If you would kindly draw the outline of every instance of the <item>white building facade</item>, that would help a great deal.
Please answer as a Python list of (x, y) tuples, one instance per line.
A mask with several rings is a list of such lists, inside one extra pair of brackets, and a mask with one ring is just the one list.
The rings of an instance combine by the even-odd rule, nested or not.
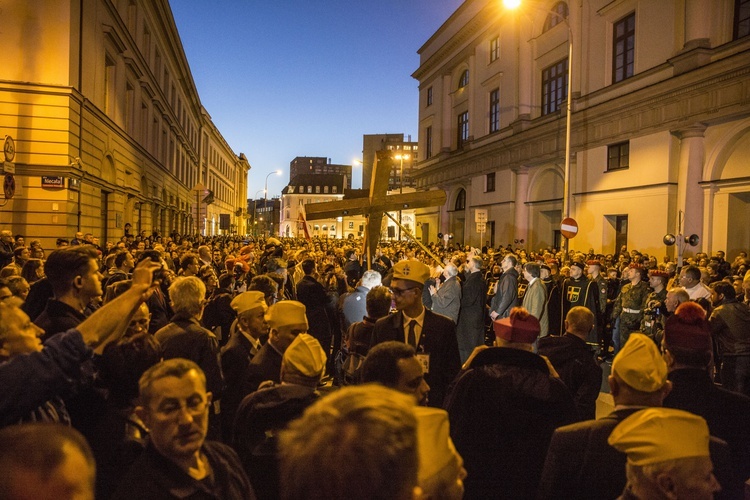
[(579, 234), (569, 242), (570, 248), (612, 253), (623, 244), (657, 255), (674, 255), (674, 247), (666, 248), (661, 240), (666, 233), (697, 234), (702, 241), (692, 251), (726, 250), (729, 259), (750, 246), (750, 225), (736, 223), (750, 218), (750, 42), (747, 0), (629, 0), (527, 1), (516, 11), (507, 11), (498, 0), (467, 0), (419, 50), (421, 64), (413, 76), (419, 81), (419, 163), (415, 173), (418, 188), (442, 187), (449, 194), (446, 206), (417, 217), (417, 221), (438, 225), (440, 231), (472, 245), (480, 243), (474, 224), (476, 208), (488, 210), (486, 241), (495, 246), (511, 243), (533, 249), (561, 245), (560, 227), (564, 199), (567, 86), (570, 42), (572, 46), (572, 85), (569, 212), (579, 225)]

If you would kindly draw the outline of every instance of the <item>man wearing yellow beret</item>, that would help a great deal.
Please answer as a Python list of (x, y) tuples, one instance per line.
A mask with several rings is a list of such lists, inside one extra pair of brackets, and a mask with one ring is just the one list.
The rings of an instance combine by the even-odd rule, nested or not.
[(721, 488), (713, 472), (713, 466), (709, 451), (709, 432), (707, 424), (703, 418), (682, 410), (662, 408), (648, 408), (640, 411), (623, 420), (613, 431), (608, 440), (610, 445), (627, 455), (626, 473), (628, 481), (621, 498), (626, 500), (645, 499), (674, 499), (711, 500)]
[(446, 317), (426, 309), (421, 301), (425, 282), (430, 276), (430, 270), (428, 266), (416, 260), (403, 260), (393, 266), (393, 275), (390, 286), (394, 299), (396, 312), (376, 322), (373, 333), (373, 345), (388, 341), (406, 342), (415, 348), (419, 360), (423, 367), (426, 381), (430, 387), (429, 406), (441, 407), (448, 386), (460, 369), (460, 362), (455, 323)]
[(265, 314), (268, 309), (263, 291), (247, 291), (236, 296), (231, 302), (231, 307), (237, 314), (237, 320), (235, 330), (227, 343), (221, 350), (221, 360), (226, 386), (224, 397), (222, 401), (222, 429), (225, 439), (228, 438), (236, 409), (243, 396), (242, 389), (243, 377), (251, 361), (261, 348), (260, 337), (268, 333), (268, 324), (265, 319)]

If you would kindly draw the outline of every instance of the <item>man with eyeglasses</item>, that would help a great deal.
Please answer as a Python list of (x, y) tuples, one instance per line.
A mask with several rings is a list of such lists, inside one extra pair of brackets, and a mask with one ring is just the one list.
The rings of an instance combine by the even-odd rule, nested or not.
[(139, 382), (141, 405), (136, 408), (136, 413), (150, 430), (150, 439), (146, 449), (129, 470), (114, 495), (113, 499), (187, 498), (255, 498), (253, 490), (235, 452), (224, 444), (206, 440), (208, 429), (208, 415), (212, 394), (206, 390), (206, 378), (200, 367), (191, 361), (176, 357), (156, 365), (145, 372)]
[(390, 286), (393, 293), (396, 312), (377, 321), (374, 327), (372, 345), (394, 340), (408, 343), (414, 347), (425, 372), (425, 380), (430, 387), (429, 406), (441, 407), (448, 386), (460, 369), (460, 361), (455, 324), (449, 319), (426, 309), (421, 301), (425, 281), (430, 277), (430, 270), (428, 266), (416, 260), (403, 260), (393, 266), (394, 271)]

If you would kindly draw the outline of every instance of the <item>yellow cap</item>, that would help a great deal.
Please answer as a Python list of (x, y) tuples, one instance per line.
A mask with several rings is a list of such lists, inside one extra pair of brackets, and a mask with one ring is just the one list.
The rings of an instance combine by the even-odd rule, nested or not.
[(706, 422), (703, 418), (688, 412), (676, 409), (655, 407), (642, 410), (626, 418), (613, 430), (608, 439), (609, 444), (616, 449), (627, 454), (629, 464), (640, 466), (683, 458), (709, 456), (709, 430)]
[(295, 326), (299, 325), (305, 329), (309, 328), (306, 316), (306, 309), (304, 305), (297, 301), (282, 301), (275, 304), (270, 307), (267, 312), (265, 318), (271, 328), (277, 329), (284, 326)]
[(319, 380), (322, 376), (325, 369), (327, 358), (326, 354), (317, 339), (307, 333), (302, 333), (297, 336), (284, 353), (283, 358), (283, 363), (286, 368), (287, 373), (290, 371), (308, 378), (315, 378)]
[(418, 436), (419, 460), (418, 483), (429, 497), (440, 497), (438, 489), (454, 483), (463, 464), (463, 459), (457, 451), (450, 436), (448, 414), (445, 410), (427, 407), (415, 406), (414, 413), (418, 423)]
[(259, 291), (248, 291), (238, 295), (231, 301), (230, 306), (239, 314), (259, 308), (263, 308), (264, 312), (266, 311), (268, 307), (265, 301), (265, 297), (263, 293)]
[(422, 285), (430, 278), (430, 270), (428, 266), (416, 260), (404, 260), (397, 263), (393, 266), (393, 275), (392, 279), (410, 280), (418, 283)]
[(612, 364), (612, 373), (632, 388), (642, 392), (654, 392), (662, 388), (667, 379), (668, 369), (654, 341), (645, 335), (633, 332), (625, 345), (615, 357)]

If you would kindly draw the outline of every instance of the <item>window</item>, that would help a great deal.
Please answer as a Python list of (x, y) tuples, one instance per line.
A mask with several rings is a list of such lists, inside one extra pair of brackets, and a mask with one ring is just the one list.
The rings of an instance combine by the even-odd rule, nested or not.
[(542, 72), (542, 115), (546, 115), (555, 112), (559, 109), (561, 104), (567, 98), (568, 59), (566, 58), (546, 68)]
[(614, 24), (613, 29), (614, 36), (613, 45), (613, 83), (619, 82), (633, 76), (634, 70), (635, 19), (635, 13), (632, 13)]
[(500, 52), (500, 40), (498, 36), (490, 40), (490, 63), (494, 62), (499, 58)]
[(457, 146), (459, 149), (463, 147), (464, 143), (468, 140), (469, 132), (469, 116), (468, 111), (458, 114), (457, 121)]
[(500, 128), (500, 110), (499, 87), (490, 92), (489, 96), (490, 100), (489, 105), (489, 133), (497, 132)]
[(312, 193), (312, 186), (307, 186), (307, 192), (308, 194)]
[(466, 206), (466, 193), (464, 189), (461, 189), (457, 195), (456, 200), (454, 206), (455, 211), (461, 210), (465, 210)]
[(315, 192), (316, 194), (320, 194), (321, 191), (320, 186), (315, 186)]
[(734, 31), (734, 39), (741, 38), (750, 35), (750, 0), (735, 0)]
[(469, 73), (468, 69), (464, 70), (459, 79), (459, 81), (458, 88), (461, 89), (467, 86), (469, 82)]
[(432, 130), (432, 126), (428, 126), (425, 130), (425, 139), (426, 155), (426, 159), (431, 158), (432, 154), (432, 145), (433, 139)]
[(494, 172), (486, 174), (486, 187), (485, 192), (494, 192), (495, 190), (495, 175), (497, 175)]
[(326, 195), (329, 191), (329, 186), (324, 186), (324, 192)]
[(433, 104), (433, 88), (429, 87), (426, 92), (426, 106), (429, 106)]
[(332, 186), (332, 193), (336, 194), (337, 192), (337, 186)]
[(116, 95), (115, 80), (115, 61), (107, 54), (105, 57), (104, 80), (104, 110), (110, 117), (114, 117), (114, 112)]
[(543, 33), (563, 22), (568, 18), (569, 12), (568, 5), (564, 2), (559, 2), (553, 6), (550, 13), (548, 14), (543, 28)]
[(629, 166), (629, 141), (608, 146), (608, 154), (607, 171), (610, 171), (622, 169), (627, 169)]

